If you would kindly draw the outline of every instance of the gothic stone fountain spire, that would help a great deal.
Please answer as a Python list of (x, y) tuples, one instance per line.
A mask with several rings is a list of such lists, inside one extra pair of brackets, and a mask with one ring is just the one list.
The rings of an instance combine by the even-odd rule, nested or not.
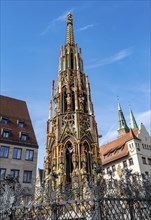
[(93, 169), (100, 161), (98, 138), (97, 124), (96, 124), (91, 96), (90, 85), (88, 80), (88, 76), (85, 75), (83, 66), (82, 53), (81, 48), (79, 51), (77, 44), (74, 43), (73, 24), (72, 14), (70, 12), (67, 16), (67, 29), (66, 44), (60, 48), (60, 54), (58, 75), (58, 79), (55, 90), (54, 88), (52, 94), (52, 99), (50, 102), (50, 107), (51, 113), (47, 122), (47, 137), (46, 146), (47, 156), (45, 162), (45, 172), (46, 176), (53, 172), (59, 175), (53, 184), (55, 188), (61, 184), (71, 183), (72, 185), (77, 184), (78, 181), (85, 181), (93, 178)]

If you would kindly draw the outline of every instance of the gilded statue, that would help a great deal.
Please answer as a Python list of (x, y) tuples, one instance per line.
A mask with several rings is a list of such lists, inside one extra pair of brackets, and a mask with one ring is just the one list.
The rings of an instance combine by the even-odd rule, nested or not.
[(86, 163), (84, 162), (82, 162), (82, 167), (80, 171), (81, 175), (81, 181), (85, 182), (87, 179), (87, 174), (86, 167)]
[(74, 162), (73, 165), (72, 178), (72, 183), (77, 186), (77, 185), (79, 181), (79, 173), (80, 175), (79, 169), (77, 163), (78, 162)]
[(59, 185), (63, 184), (64, 180), (64, 176), (65, 176), (64, 170), (63, 163), (61, 163), (59, 164), (58, 177), (58, 183)]

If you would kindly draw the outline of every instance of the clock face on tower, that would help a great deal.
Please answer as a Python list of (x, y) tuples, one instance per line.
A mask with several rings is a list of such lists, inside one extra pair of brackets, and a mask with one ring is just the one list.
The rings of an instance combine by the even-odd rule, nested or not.
[(129, 146), (130, 152), (134, 152), (135, 148), (133, 143), (131, 144), (129, 144)]

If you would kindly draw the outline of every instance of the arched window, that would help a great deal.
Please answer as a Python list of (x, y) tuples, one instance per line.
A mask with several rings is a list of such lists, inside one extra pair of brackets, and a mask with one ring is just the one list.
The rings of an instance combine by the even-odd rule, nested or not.
[(71, 176), (73, 169), (72, 156), (73, 150), (71, 142), (68, 141), (66, 145), (66, 181), (67, 183), (71, 183)]

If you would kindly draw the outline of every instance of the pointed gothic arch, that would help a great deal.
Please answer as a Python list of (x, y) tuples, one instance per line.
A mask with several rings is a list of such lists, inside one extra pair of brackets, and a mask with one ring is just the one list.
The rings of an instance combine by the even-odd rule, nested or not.
[(87, 135), (83, 135), (81, 139), (81, 142), (84, 142), (82, 143), (87, 142), (89, 146), (93, 141), (92, 137)]
[(68, 143), (66, 142), (71, 142), (72, 146), (75, 141), (76, 143), (76, 138), (73, 136), (69, 134), (67, 135), (61, 139), (60, 140), (64, 145), (64, 146)]

